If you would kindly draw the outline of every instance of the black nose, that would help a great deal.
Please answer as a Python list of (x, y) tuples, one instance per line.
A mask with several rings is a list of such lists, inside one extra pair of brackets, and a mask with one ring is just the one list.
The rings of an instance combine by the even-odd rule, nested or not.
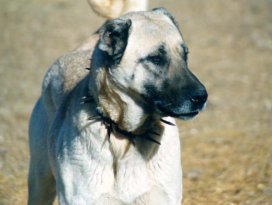
[(191, 97), (191, 102), (196, 105), (199, 106), (203, 106), (206, 101), (207, 101), (208, 95), (206, 89), (199, 89), (195, 91), (194, 92)]

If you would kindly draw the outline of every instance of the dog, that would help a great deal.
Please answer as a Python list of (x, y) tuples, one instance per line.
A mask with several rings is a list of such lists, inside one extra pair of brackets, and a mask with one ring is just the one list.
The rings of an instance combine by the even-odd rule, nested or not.
[(52, 204), (57, 193), (59, 205), (180, 205), (182, 200), (182, 176), (179, 132), (174, 118), (185, 120), (191, 119), (204, 109), (208, 95), (204, 86), (188, 68), (188, 49), (183, 39), (177, 23), (172, 15), (166, 9), (158, 8), (151, 11), (144, 11), (128, 13), (116, 19), (107, 21), (90, 39), (87, 43), (58, 59), (51, 67), (45, 75), (42, 87), (42, 93), (35, 106), (32, 113), (29, 126), (30, 162), (28, 182), (29, 188), (28, 204)]
[(104, 17), (108, 19), (112, 19), (117, 18), (122, 15), (129, 12), (142, 11), (147, 10), (148, 5), (148, 1), (146, 0), (87, 0), (92, 9), (99, 15)]

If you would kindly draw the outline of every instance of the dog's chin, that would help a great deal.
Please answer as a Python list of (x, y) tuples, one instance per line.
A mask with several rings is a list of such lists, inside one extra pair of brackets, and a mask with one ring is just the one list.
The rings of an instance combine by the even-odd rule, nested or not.
[(178, 112), (174, 110), (168, 110), (161, 107), (157, 107), (159, 108), (157, 109), (159, 114), (163, 116), (168, 116), (183, 120), (186, 121), (184, 120), (189, 120), (194, 118), (198, 115), (199, 111), (188, 111)]
[(171, 111), (167, 113), (168, 116), (183, 120), (185, 121), (188, 120), (195, 118), (198, 115), (199, 111), (192, 111), (179, 113), (173, 112), (172, 113)]
[(200, 112), (190, 112), (188, 113), (183, 113), (179, 115), (175, 116), (172, 117), (174, 117), (185, 121), (188, 120), (195, 118), (198, 114)]

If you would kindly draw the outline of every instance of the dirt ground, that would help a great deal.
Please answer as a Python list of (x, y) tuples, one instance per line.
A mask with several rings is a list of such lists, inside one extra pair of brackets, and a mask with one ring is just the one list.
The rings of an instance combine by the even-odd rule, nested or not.
[[(272, 72), (272, 0), (231, 0), (227, 1), (213, 0), (206, 1), (200, 0), (152, 0), (149, 7), (164, 6), (176, 17), (190, 50), (189, 62), (191, 69), (201, 80), (206, 86), (209, 92), (209, 103), (206, 111), (190, 122), (179, 122), (182, 138), (182, 160), (184, 172), (184, 205), (272, 205), (272, 197)], [(25, 204), (27, 196), (26, 178), (29, 158), (27, 128), (31, 110), (40, 93), (41, 81), (46, 70), (56, 58), (71, 50), (83, 41), (103, 23), (103, 19), (94, 15), (84, 0), (79, 1), (67, 0), (2, 0), (0, 8), (0, 168), (0, 205), (18, 205)]]

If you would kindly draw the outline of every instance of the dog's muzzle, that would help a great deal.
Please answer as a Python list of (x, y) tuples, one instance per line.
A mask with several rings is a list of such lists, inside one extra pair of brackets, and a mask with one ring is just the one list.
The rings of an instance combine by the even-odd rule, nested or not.
[(156, 101), (155, 103), (156, 109), (161, 115), (174, 117), (177, 118), (184, 120), (188, 120), (196, 116), (199, 112), (203, 111), (206, 106), (208, 96), (207, 92), (205, 88), (201, 88), (191, 92), (187, 97), (182, 96), (184, 97), (174, 96), (176, 97), (172, 98), (176, 100), (169, 100)]

